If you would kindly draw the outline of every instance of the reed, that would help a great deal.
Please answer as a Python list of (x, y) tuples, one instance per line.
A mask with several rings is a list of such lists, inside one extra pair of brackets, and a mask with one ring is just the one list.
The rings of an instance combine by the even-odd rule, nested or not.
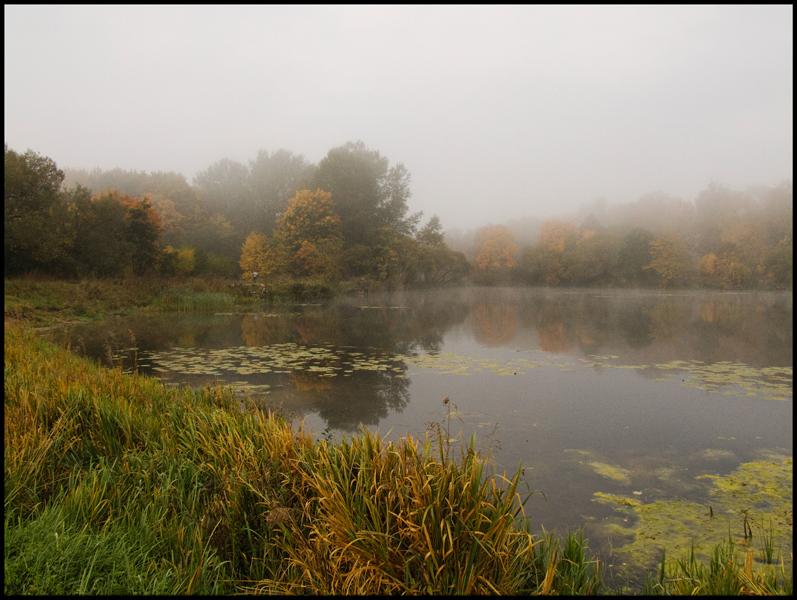
[(775, 536), (772, 518), (770, 515), (768, 530), (764, 525), (763, 516), (761, 523), (761, 533), (759, 537), (761, 545), (761, 559), (768, 564), (772, 564), (773, 562), (775, 551)]
[(696, 560), (694, 546), (686, 556), (666, 566), (663, 553), (657, 580), (647, 579), (644, 585), (644, 595), (715, 595), (719, 596), (758, 595), (793, 595), (793, 573), (782, 560), (779, 565), (763, 567), (754, 570), (754, 550), (747, 548), (744, 552), (742, 560), (737, 555), (733, 537), (729, 539), (716, 545), (708, 567)]

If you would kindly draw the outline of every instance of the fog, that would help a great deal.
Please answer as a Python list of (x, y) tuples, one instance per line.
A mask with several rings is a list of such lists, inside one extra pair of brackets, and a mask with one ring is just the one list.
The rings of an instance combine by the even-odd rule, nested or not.
[(175, 171), (189, 179), (223, 157), (247, 164), (261, 150), (287, 149), (317, 164), (331, 148), (359, 139), (394, 163), (403, 163), (413, 177), (410, 210), (439, 215), (445, 229), (464, 229), (529, 217), (556, 217), (603, 197), (611, 205), (632, 202), (649, 193), (662, 192), (691, 202), (712, 181), (739, 189), (793, 178), (793, 6), (610, 7), (236, 6), (5, 6), (5, 142), (16, 151), (31, 149), (55, 160), (59, 167)]

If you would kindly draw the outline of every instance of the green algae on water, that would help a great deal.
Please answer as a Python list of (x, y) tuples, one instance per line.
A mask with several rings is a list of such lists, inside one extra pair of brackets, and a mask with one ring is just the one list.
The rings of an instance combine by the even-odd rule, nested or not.
[(614, 549), (628, 562), (644, 568), (651, 568), (659, 561), (663, 550), (670, 556), (680, 556), (694, 547), (696, 556), (707, 562), (716, 544), (731, 537), (737, 545), (748, 546), (760, 554), (758, 542), (747, 535), (754, 530), (772, 536), (776, 556), (780, 556), (787, 564), (792, 564), (793, 540), (793, 458), (770, 453), (761, 460), (743, 464), (726, 476), (702, 475), (695, 478), (709, 485), (705, 502), (679, 499), (663, 499), (648, 503), (641, 503), (636, 499), (620, 495), (598, 492), (594, 494), (594, 501), (615, 506), (619, 516), (610, 519), (603, 527), (603, 533), (630, 539), (627, 543)]

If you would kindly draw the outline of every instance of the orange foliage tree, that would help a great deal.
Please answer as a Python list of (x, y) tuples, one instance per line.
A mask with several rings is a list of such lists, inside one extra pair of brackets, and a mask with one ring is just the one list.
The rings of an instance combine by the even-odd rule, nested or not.
[(518, 251), (512, 231), (506, 227), (500, 226), (487, 226), (480, 229), (477, 235), (479, 250), (476, 260), (477, 269), (490, 279), (507, 274), (508, 271), (517, 267), (516, 259)]
[(240, 264), (245, 271), (244, 278), (251, 278), (254, 271), (265, 275), (289, 273), (298, 276), (321, 276), (334, 277), (339, 273), (343, 241), (340, 228), (340, 219), (335, 212), (330, 193), (318, 189), (314, 192), (302, 189), (290, 200), (287, 209), (280, 219), (275, 234), (271, 239), (260, 233), (254, 233), (248, 236), (242, 248)]

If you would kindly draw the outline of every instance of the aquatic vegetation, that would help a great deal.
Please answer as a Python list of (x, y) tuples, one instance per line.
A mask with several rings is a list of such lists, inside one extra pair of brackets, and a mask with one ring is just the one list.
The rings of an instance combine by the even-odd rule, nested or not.
[(596, 461), (592, 461), (587, 464), (595, 470), (595, 472), (603, 476), (624, 484), (630, 484), (629, 470), (605, 463)]
[[(765, 455), (763, 460), (745, 463), (726, 476), (708, 475), (697, 476), (696, 480), (709, 482), (705, 503), (680, 499), (665, 499), (644, 503), (634, 498), (597, 492), (594, 497), (596, 501), (615, 505), (618, 513), (625, 517), (614, 519), (605, 527), (606, 531), (629, 537), (633, 540), (617, 549), (624, 557), (643, 567), (649, 567), (658, 560), (663, 551), (672, 556), (692, 550), (700, 560), (709, 560), (716, 541), (730, 537), (739, 546), (749, 547), (752, 536), (752, 523), (762, 523), (762, 519), (770, 519), (771, 524), (766, 534), (767, 548), (761, 553), (767, 556), (779, 555), (788, 566), (792, 563), (793, 531), (793, 458), (779, 455)], [(629, 523), (627, 516), (636, 517)]]
[(650, 576), (646, 578), (643, 591), (645, 595), (677, 595), (748, 596), (793, 595), (793, 570), (783, 562), (774, 567), (754, 569), (754, 551), (743, 548), (743, 566), (736, 554), (736, 545), (732, 538), (716, 545), (713, 550), (708, 568), (703, 562), (699, 562), (693, 546), (685, 556), (674, 561), (667, 561), (667, 552), (662, 553), (658, 576), (654, 578)]
[(623, 365), (612, 362), (618, 356), (608, 355), (604, 356), (592, 355), (587, 359), (579, 359), (584, 363), (590, 363), (592, 367), (650, 369), (661, 372), (661, 376), (653, 379), (657, 381), (681, 381), (684, 385), (727, 395), (757, 397), (765, 399), (787, 400), (793, 397), (793, 367), (773, 367), (755, 368), (743, 363), (732, 363), (728, 361), (720, 361), (710, 365), (698, 360), (677, 360), (666, 363), (658, 363), (651, 365)]

